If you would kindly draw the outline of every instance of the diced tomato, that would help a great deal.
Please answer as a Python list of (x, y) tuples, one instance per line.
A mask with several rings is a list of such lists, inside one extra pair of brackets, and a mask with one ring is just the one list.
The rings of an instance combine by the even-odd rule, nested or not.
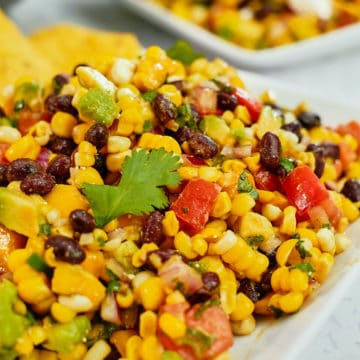
[[(339, 125), (336, 129), (336, 131), (342, 135), (351, 134), (358, 142), (360, 145), (360, 123), (357, 121), (353, 120), (343, 124)], [(360, 146), (358, 146), (357, 152), (360, 153)]]
[(211, 211), (214, 205), (216, 198), (220, 191), (220, 187), (216, 184), (210, 182), (196, 177), (188, 182), (179, 196), (174, 202), (171, 207), (180, 223), (180, 227), (191, 235), (195, 234), (202, 230), (207, 222)]
[(347, 169), (350, 164), (355, 161), (357, 157), (355, 151), (353, 151), (349, 144), (345, 142), (341, 142), (337, 145), (339, 145), (340, 153), (340, 160), (342, 164), (344, 169)]
[(262, 108), (262, 104), (258, 100), (251, 96), (244, 90), (240, 88), (237, 88), (233, 93), (236, 97), (238, 100), (239, 104), (245, 106), (249, 112), (252, 121), (255, 122), (257, 121), (261, 112)]
[(320, 180), (307, 165), (302, 165), (297, 167), (284, 178), (282, 182), (282, 187), (288, 199), (290, 204), (296, 207), (298, 216), (302, 217), (307, 215), (307, 211), (325, 200), (329, 198), (329, 194), (323, 183)]
[(26, 241), (25, 237), (15, 232), (8, 229), (4, 226), (0, 224), (0, 274), (4, 273), (8, 271), (8, 258), (11, 252), (16, 249), (25, 247)]
[(329, 198), (320, 202), (319, 205), (323, 207), (332, 225), (336, 226), (338, 223), (342, 215), (342, 213), (340, 209), (331, 198)]
[(5, 153), (8, 148), (9, 148), (10, 144), (2, 143), (0, 143), (0, 163), (7, 163), (9, 162), (5, 156)]
[(32, 112), (28, 110), (24, 110), (26, 111), (21, 112), (19, 116), (18, 123), (18, 128), (22, 135), (23, 135), (27, 134), (29, 130), (33, 125), (41, 120), (45, 121), (50, 122), (51, 118), (51, 113), (47, 112)]
[(275, 191), (280, 189), (280, 182), (278, 176), (277, 176), (264, 168), (260, 168), (254, 175), (255, 182), (258, 189), (270, 191)]

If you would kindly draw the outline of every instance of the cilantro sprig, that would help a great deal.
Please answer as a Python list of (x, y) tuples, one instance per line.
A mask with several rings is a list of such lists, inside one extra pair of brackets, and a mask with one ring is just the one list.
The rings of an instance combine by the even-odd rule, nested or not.
[(112, 220), (121, 215), (126, 214), (142, 215), (151, 213), (155, 209), (162, 209), (166, 207), (169, 201), (161, 186), (175, 186), (180, 183), (181, 179), (176, 170), (180, 165), (179, 156), (170, 153), (161, 148), (148, 152), (144, 149), (137, 150), (133, 150), (130, 157), (127, 157), (122, 167), (122, 176), (119, 185), (115, 186), (111, 185), (102, 185), (85, 183), (82, 188), (82, 192), (85, 194), (94, 213), (95, 221), (98, 226), (102, 227)]
[(259, 194), (257, 191), (250, 182), (246, 174), (246, 173), (245, 169), (240, 175), (238, 182), (238, 184), (237, 189), (239, 193), (247, 193), (256, 200), (259, 198)]
[(198, 58), (203, 57), (203, 56), (204, 55), (195, 53), (195, 52), (189, 43), (184, 40), (178, 40), (177, 42), (170, 47), (167, 51), (167, 55), (171, 58), (175, 60), (177, 60), (181, 62), (186, 66), (191, 64), (192, 62)]

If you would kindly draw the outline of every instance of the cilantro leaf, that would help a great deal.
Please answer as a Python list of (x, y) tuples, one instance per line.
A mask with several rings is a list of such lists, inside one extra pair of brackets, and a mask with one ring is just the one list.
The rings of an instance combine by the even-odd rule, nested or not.
[(249, 181), (246, 174), (246, 171), (243, 171), (240, 175), (238, 182), (238, 192), (241, 193), (249, 193), (249, 195), (253, 197), (256, 201), (259, 197), (259, 194)]
[(281, 158), (280, 161), (280, 166), (285, 170), (286, 174), (290, 173), (295, 167), (294, 162), (292, 160), (285, 158)]
[(188, 127), (193, 130), (198, 131), (197, 126), (193, 111), (192, 111), (190, 103), (188, 99), (185, 99), (184, 103), (180, 105), (177, 109), (177, 115), (176, 120), (180, 126), (181, 127), (187, 126)]
[(222, 91), (227, 92), (232, 92), (236, 90), (235, 87), (226, 84), (216, 79), (212, 79), (211, 81)]
[(119, 185), (115, 186), (109, 185), (101, 185), (85, 183), (81, 189), (87, 198), (93, 211), (97, 225), (101, 227), (120, 215), (127, 214), (141, 215), (150, 213), (156, 209), (164, 209), (168, 204), (168, 199), (161, 186), (175, 186), (180, 183), (181, 179), (175, 170), (180, 166), (179, 157), (162, 149), (154, 149), (148, 153), (145, 149), (133, 150), (130, 157), (127, 157), (122, 167), (122, 176)]
[(264, 240), (264, 236), (260, 234), (261, 235), (256, 235), (247, 237), (246, 240), (248, 244), (252, 247), (255, 247), (262, 243)]
[(295, 247), (299, 253), (302, 259), (304, 259), (306, 257), (311, 257), (312, 255), (303, 245), (304, 241), (302, 240), (298, 240), (295, 246)]
[(195, 53), (193, 49), (189, 43), (183, 40), (179, 40), (167, 50), (167, 55), (171, 58), (175, 60), (177, 60), (181, 62), (185, 65), (189, 65), (195, 60), (198, 58), (203, 57), (203, 56), (204, 55)]
[(49, 277), (52, 275), (52, 270), (45, 262), (41, 256), (36, 253), (32, 253), (28, 259), (26, 261), (32, 268), (40, 272), (42, 272)]
[(290, 270), (291, 269), (299, 269), (304, 272), (308, 274), (308, 275), (310, 278), (315, 271), (315, 270), (311, 263), (307, 261), (291, 266)]
[(143, 95), (141, 95), (144, 100), (151, 103), (154, 100), (158, 93), (156, 90), (149, 90), (151, 91), (147, 91), (143, 93), (141, 94)]

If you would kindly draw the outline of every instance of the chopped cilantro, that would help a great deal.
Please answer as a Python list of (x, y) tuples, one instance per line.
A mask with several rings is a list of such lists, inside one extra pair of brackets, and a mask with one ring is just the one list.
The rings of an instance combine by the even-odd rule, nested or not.
[(264, 241), (264, 236), (262, 235), (253, 235), (255, 236), (250, 236), (246, 238), (247, 243), (252, 247), (256, 247), (257, 246), (262, 242)]
[(311, 257), (312, 255), (303, 245), (304, 241), (302, 240), (298, 240), (295, 246), (301, 257), (303, 260), (306, 257)]
[(301, 238), (299, 233), (295, 233), (291, 235), (290, 238), (291, 239), (298, 239), (299, 240)]
[(230, 130), (230, 134), (234, 136), (239, 143), (246, 137), (245, 129), (242, 127), (238, 127), (240, 128), (235, 128)]
[(178, 106), (177, 111), (177, 116), (176, 120), (180, 127), (184, 127), (185, 126), (193, 130), (197, 131), (197, 124), (194, 117), (193, 111), (192, 111), (190, 103), (188, 99), (185, 99), (184, 103)]
[(85, 183), (82, 190), (89, 201), (91, 207), (94, 212), (95, 219), (98, 226), (102, 227), (112, 220), (121, 215), (126, 214), (142, 215), (151, 213), (155, 209), (163, 209), (168, 205), (169, 201), (161, 186), (175, 186), (180, 183), (181, 179), (176, 170), (180, 165), (180, 158), (172, 153), (167, 152), (162, 148), (148, 152), (144, 149), (137, 150), (133, 150), (130, 157), (126, 157), (125, 161), (122, 167), (122, 176), (119, 185), (115, 186), (109, 185), (101, 185)]
[(4, 117), (0, 117), (0, 126), (10, 126), (16, 128), (18, 125), (18, 120), (15, 118)]
[(39, 225), (39, 235), (43, 235), (48, 236), (51, 234), (51, 225), (47, 223), (43, 223)]
[(203, 314), (207, 308), (214, 306), (216, 306), (220, 305), (220, 302), (218, 298), (213, 298), (200, 305), (199, 307), (195, 314), (195, 319), (200, 319)]
[(222, 28), (217, 29), (216, 34), (221, 37), (225, 39), (231, 39), (234, 35), (233, 30), (226, 26), (220, 27)]
[(41, 256), (36, 253), (33, 253), (27, 260), (26, 262), (34, 269), (37, 271), (45, 273), (49, 278), (52, 274), (52, 270), (45, 262)]
[(269, 308), (268, 308), (273, 314), (275, 319), (276, 319), (280, 318), (283, 314), (282, 310), (277, 308), (274, 306), (269, 306)]
[(247, 193), (256, 200), (259, 198), (259, 194), (249, 181), (246, 174), (246, 173), (245, 169), (240, 175), (238, 182), (238, 187), (237, 189), (239, 193)]
[(111, 270), (107, 268), (106, 271), (106, 273), (110, 279), (110, 281), (108, 284), (106, 289), (107, 293), (113, 293), (111, 292), (119, 291), (121, 287), (121, 285), (117, 277)]
[(197, 358), (202, 358), (204, 354), (211, 346), (216, 338), (214, 334), (209, 335), (199, 329), (193, 328), (188, 327), (186, 331), (186, 335), (178, 341), (182, 344), (190, 346), (195, 352)]
[(148, 91), (141, 94), (143, 95), (141, 95), (144, 100), (151, 103), (155, 98), (157, 95), (158, 94), (156, 90), (150, 90)]
[(161, 356), (161, 360), (183, 360), (184, 358), (182, 356), (175, 352), (173, 351), (167, 350), (163, 352), (162, 352)]
[(176, 279), (174, 280), (176, 283), (176, 290), (177, 290), (181, 292), (183, 292), (185, 288), (185, 287), (184, 283)]
[(181, 62), (185, 65), (189, 65), (195, 60), (198, 58), (203, 57), (203, 56), (204, 55), (195, 53), (193, 49), (189, 43), (183, 40), (179, 40), (167, 50), (167, 55), (171, 58), (175, 60), (177, 60)]
[(280, 166), (285, 170), (286, 174), (290, 173), (294, 168), (295, 166), (293, 161), (289, 159), (285, 158), (281, 158), (283, 159), (280, 159)]
[(311, 263), (309, 262), (304, 262), (291, 266), (290, 270), (291, 269), (299, 269), (304, 272), (308, 274), (308, 275), (310, 278), (315, 271), (315, 270)]
[(201, 262), (197, 261), (192, 261), (188, 262), (188, 265), (194, 269), (201, 274), (206, 273), (207, 271), (207, 270)]
[(25, 101), (21, 99), (22, 100), (17, 100), (14, 105), (14, 109), (13, 107), (14, 112), (18, 112), (24, 109), (26, 104), (25, 105)]
[(228, 92), (232, 92), (236, 90), (233, 86), (228, 85), (216, 79), (212, 79), (212, 82), (217, 85), (217, 86), (221, 91)]
[(323, 223), (321, 227), (323, 228), (330, 229), (331, 229), (331, 225), (328, 223), (324, 224)]
[(151, 131), (153, 128), (153, 122), (150, 120), (145, 120), (144, 122), (142, 131), (143, 133)]
[(106, 244), (106, 240), (102, 237), (100, 236), (95, 239), (97, 243), (98, 243), (100, 247), (102, 247)]
[(183, 213), (187, 213), (189, 210), (189, 208), (185, 207), (183, 207), (182, 210)]

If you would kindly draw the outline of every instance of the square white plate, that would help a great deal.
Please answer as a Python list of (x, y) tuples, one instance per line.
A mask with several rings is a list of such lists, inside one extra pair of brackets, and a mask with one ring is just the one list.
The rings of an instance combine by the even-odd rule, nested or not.
[[(360, 274), (360, 240), (358, 236), (360, 229), (360, 220), (349, 227), (347, 232), (353, 242), (353, 246), (345, 252), (335, 257), (335, 264), (328, 278), (323, 285), (309, 296), (299, 313), (273, 321), (265, 320), (258, 323), (256, 330), (251, 336), (236, 338), (235, 344), (231, 350), (231, 354), (234, 360), (265, 360), (269, 359), (286, 360), (294, 360), (300, 352), (314, 337), (342, 299), (350, 286)], [(240, 75), (251, 94), (259, 95), (265, 90), (270, 89), (275, 93), (279, 105), (292, 107), (304, 100), (312, 109), (320, 114), (323, 124), (331, 126), (354, 119), (360, 119), (360, 109), (320, 99), (310, 94), (269, 78), (243, 71), (239, 71)]]
[(301, 41), (296, 43), (275, 48), (253, 51), (247, 50), (222, 39), (206, 30), (174, 15), (165, 9), (158, 5), (145, 0), (119, 0), (138, 15), (142, 16), (150, 21), (162, 26), (168, 31), (188, 41), (203, 51), (211, 52), (218, 55), (239, 67), (251, 69), (262, 69), (287, 65), (291, 65), (320, 56), (339, 54), (349, 49), (360, 46), (360, 24), (356, 24), (345, 27), (308, 40)]

